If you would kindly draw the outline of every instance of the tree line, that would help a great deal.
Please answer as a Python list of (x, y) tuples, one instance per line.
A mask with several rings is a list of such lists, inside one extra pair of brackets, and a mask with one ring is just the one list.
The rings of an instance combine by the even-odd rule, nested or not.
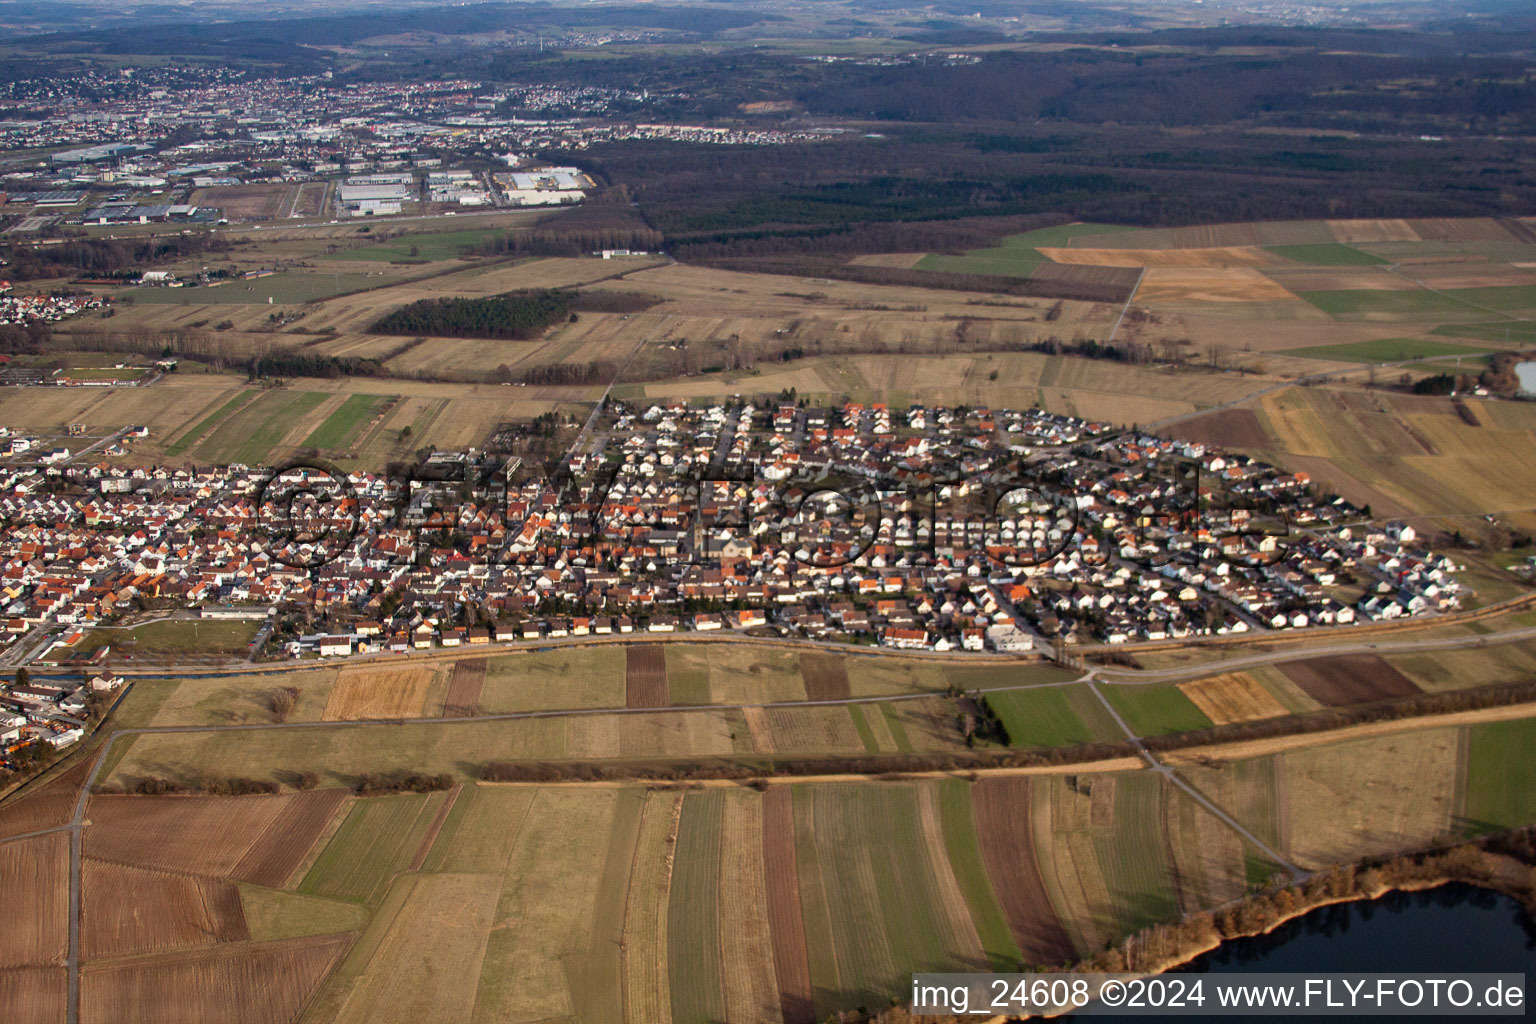
[(229, 251), (232, 247), (229, 242), (209, 230), (204, 229), (169, 235), (138, 238), (73, 238), (59, 245), (36, 246), (16, 243), (0, 246), (0, 260), (7, 261), (5, 275), (17, 281), (40, 280), (65, 276), (90, 277), (111, 277), (125, 270), (179, 259), (203, 253)]
[(437, 298), (417, 300), (378, 319), (368, 328), (372, 333), (474, 338), (528, 340), (540, 336), (545, 329), (569, 315), (573, 297), (570, 291), (539, 289), (481, 298)]

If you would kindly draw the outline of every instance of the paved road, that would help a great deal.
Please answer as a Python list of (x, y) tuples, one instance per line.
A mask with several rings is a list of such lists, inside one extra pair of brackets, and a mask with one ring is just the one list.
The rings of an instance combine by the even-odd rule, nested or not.
[(1137, 281), (1131, 290), (1108, 336), (1106, 344), (1112, 344), (1144, 278), (1146, 268), (1139, 268)]
[(1288, 871), (1296, 881), (1302, 881), (1309, 874), (1291, 863), (1196, 789), (1181, 779), (1173, 769), (1156, 758), (1094, 683), (1091, 671), (1085, 679), (1089, 689), (1113, 719), (1150, 769), (1160, 774), (1245, 840)]
[(1203, 676), (1247, 667), (1320, 657), (1384, 653), (1399, 651), (1428, 651), (1465, 649), (1508, 644), (1536, 638), (1536, 627), (1521, 627), (1493, 633), (1461, 637), (1363, 641), (1326, 646), (1311, 645), (1164, 669), (1124, 669), (1106, 668), (1097, 670), (1099, 678), (1109, 682), (1124, 683), (1153, 683), (1186, 677)]
[[(933, 691), (823, 700), (746, 702), (649, 708), (585, 708), (516, 712), (466, 717), (431, 717), (330, 722), (254, 723), (223, 725), (145, 727), (117, 730), (107, 738), (78, 797), (72, 817), (66, 825), (9, 838), (5, 841), (61, 831), (70, 833), (68, 992), (68, 1024), (78, 1024), (80, 917), (80, 861), (87, 800), (114, 744), (121, 739), (145, 734), (216, 733), (325, 728), (352, 728), (384, 724), (446, 725), (601, 715), (671, 714), (678, 711), (763, 709), (846, 705), (932, 699)], [(1086, 684), (1149, 769), (1162, 775), (1215, 818), (1300, 881), (1309, 874), (1285, 858), (1155, 756), (1099, 689), (1098, 682), (1152, 684), (1183, 676), (1209, 674), (1214, 666), (1206, 665), (1157, 670), (1122, 670), (1095, 668), (1073, 678), (1043, 682), (1025, 682), (981, 688), (972, 692), (986, 693), (1049, 688)], [(1525, 627), (1488, 635), (1396, 641), (1388, 640), (1275, 651), (1228, 660), (1219, 666), (1221, 670), (1299, 658), (1391, 650), (1442, 650), (1516, 642), (1536, 636), (1536, 627)]]

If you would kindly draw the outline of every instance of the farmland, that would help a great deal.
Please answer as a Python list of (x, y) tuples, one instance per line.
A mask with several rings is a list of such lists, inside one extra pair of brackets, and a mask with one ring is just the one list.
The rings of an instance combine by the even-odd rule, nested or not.
[(1180, 732), (1207, 728), (1213, 723), (1178, 687), (1170, 685), (1117, 686), (1112, 684), (1100, 684), (1099, 689), (1139, 736)]
[(438, 672), (430, 666), (377, 669), (363, 668), (345, 669), (340, 672), (321, 716), (323, 721), (426, 717), (424, 706), (430, 689), (437, 683)]
[(987, 703), (1003, 724), (1011, 745), (1024, 748), (1074, 745), (1120, 739), (1120, 732), (1085, 684), (1069, 687), (1057, 687), (1003, 692), (986, 696)]
[[(275, 1020), (558, 1019), (813, 1021), (859, 1005), (883, 1006), (914, 969), (976, 970), (1068, 962), (1148, 925), (1229, 900), (1283, 868), (1182, 792), (1128, 758), (1105, 765), (1047, 765), (1063, 748), (1125, 739), (1099, 693), (1138, 736), (1159, 736), (1530, 676), (1526, 648), (1301, 660), (1168, 684), (1082, 683), (1046, 664), (943, 661), (801, 646), (671, 642), (476, 649), (457, 662), (381, 662), (137, 681), (116, 724), (153, 730), (115, 741), (82, 824), (82, 1005), (99, 1019), (153, 1018), (150, 993), (177, 992), (206, 1020), (235, 1019), (252, 999)], [(1377, 363), (1407, 363), (1415, 374), (1531, 339), (1519, 316), (1536, 307), (1522, 244), (1495, 223), (1313, 221), (1163, 229), (1049, 228), (962, 255), (907, 253), (859, 258), (859, 265), (1045, 280), (1138, 282), (1118, 339), (1154, 345), (1187, 337), (1185, 365), (1071, 357), (1046, 342), (1107, 338), (1119, 305), (729, 271), (647, 259), (460, 259), (482, 230), (338, 246), (318, 238), (274, 242), (317, 267), (141, 301), (61, 335), (176, 329), (228, 316), (229, 373), (190, 365), (126, 399), (114, 389), (5, 389), (0, 411), (8, 426), (146, 423), (152, 433), (124, 459), (251, 464), (313, 450), (362, 470), (426, 448), (479, 446), (500, 424), (557, 409), (582, 418), (603, 386), (500, 388), (488, 372), (634, 358), (614, 394), (639, 402), (795, 393), (795, 400), (1035, 406), (1127, 426), (1189, 415), (1160, 429), (1172, 437), (1249, 450), (1385, 516), (1475, 518), (1536, 508), (1536, 419), (1522, 403), (1448, 400), (1357, 386)], [(1178, 772), (1282, 857), (1309, 870), (1532, 821), (1527, 718), (1330, 737), (1303, 735), (1168, 759)], [(526, 342), (374, 337), (367, 326), (399, 305), (439, 295), (481, 297), (533, 286), (646, 293), (656, 304), (636, 314), (583, 313)], [(27, 880), (38, 930), (9, 935), (12, 984), (39, 1006), (55, 999), (68, 845), (63, 832), (0, 843), (0, 869)], [(173, 621), (90, 633), (83, 645), (143, 662), (245, 653), (254, 625)], [(244, 358), (268, 350), (383, 360), (379, 377), (247, 380)], [(0, 808), (0, 837), (68, 823), (83, 770)], [(1015, 750), (980, 740), (981, 752), (1033, 765), (966, 776), (963, 721), (979, 689)], [(849, 773), (748, 784), (707, 776), (801, 758), (846, 763)], [(277, 796), (127, 795), (239, 775), (281, 784)], [(367, 774), (447, 773), (456, 788), (429, 794), (360, 796)], [(901, 777), (856, 777), (859, 759), (906, 753), (951, 766)], [(483, 782), (479, 770), (490, 761), (569, 771), (569, 783)], [(739, 345), (753, 360), (665, 373), (676, 353)], [(690, 783), (599, 781), (684, 765), (706, 778)], [(266, 975), (289, 988), (265, 1003)]]
[(409, 866), (445, 796), (441, 794), (377, 797), (356, 802), (344, 822), (299, 885), (299, 892), (320, 896), (369, 903), (379, 899), (395, 874)]
[[(270, 970), (294, 985), (271, 1019), (406, 1020), (450, 1006), (456, 1019), (534, 1021), (556, 1016), (809, 1021), (901, 991), (911, 971), (999, 969), (1064, 962), (1148, 924), (1232, 898), (1265, 860), (1156, 773), (1089, 771), (861, 781), (781, 781), (761, 789), (729, 784), (682, 790), (627, 785), (468, 784), (459, 792), (355, 798), (336, 788), (272, 797), (93, 797), (84, 834), (83, 1006), (94, 1009), (150, 983), (195, 999), (210, 1019), (235, 1019), (222, 999), (247, 999), (252, 977)], [(1188, 760), (1178, 770), (1282, 854), (1310, 868), (1421, 845), (1447, 835), (1530, 820), (1529, 785), (1518, 758), (1531, 718), (1418, 728), (1358, 737), (1301, 736), (1284, 751)], [(68, 857), (63, 835), (0, 843), (7, 873), (39, 878), (28, 891), (60, 900)], [(1122, 713), (1156, 725), (1177, 722), (1167, 687), (1141, 703), (1111, 698)], [(62, 943), (62, 917), (53, 933), (29, 937), (12, 959), (46, 965)], [(1050, 708), (1022, 708), (1054, 729)], [(1087, 705), (1063, 701), (1084, 722)], [(1024, 694), (1086, 691), (1052, 686)]]

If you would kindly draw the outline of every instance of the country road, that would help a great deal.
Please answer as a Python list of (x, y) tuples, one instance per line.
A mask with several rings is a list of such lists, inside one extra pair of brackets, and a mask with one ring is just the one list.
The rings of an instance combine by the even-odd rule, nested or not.
[(1303, 881), (1309, 874), (1291, 863), (1199, 791), (1179, 777), (1171, 767), (1158, 760), (1095, 684), (1090, 671), (1084, 679), (1090, 691), (1108, 713), (1151, 770), (1160, 774), (1238, 835), (1290, 873), (1294, 881)]
[(1162, 669), (1127, 669), (1105, 668), (1098, 670), (1098, 676), (1108, 682), (1136, 684), (1212, 675), (1242, 668), (1321, 657), (1413, 651), (1451, 650), (1503, 645), (1536, 638), (1536, 626), (1515, 628), (1494, 633), (1461, 637), (1366, 641), (1326, 646), (1308, 646)]
[[(219, 725), (149, 726), (115, 730), (107, 736), (81, 789), (68, 824), (1, 839), (2, 843), (57, 832), (67, 832), (71, 840), (68, 895), (67, 1024), (78, 1024), (80, 971), (81, 861), (88, 798), (118, 741), (145, 735), (248, 732), (255, 731), (358, 728), (385, 725), (430, 725), (447, 727), (487, 722), (608, 715), (675, 714), (679, 712), (817, 707), (933, 699), (936, 690), (902, 694), (795, 701), (741, 702), (668, 706), (663, 708), (571, 708), (502, 713), (464, 717), (430, 717), (302, 722), (257, 722)], [(1100, 689), (1100, 684), (1151, 684), (1233, 668), (1310, 657), (1391, 650), (1442, 650), (1515, 642), (1536, 637), (1536, 627), (1525, 627), (1494, 634), (1452, 638), (1365, 642), (1267, 652), (1228, 660), (1219, 666), (1188, 666), (1157, 670), (1127, 670), (1097, 667), (1067, 679), (1006, 684), (970, 690), (978, 694), (1084, 685), (1102, 705), (1146, 767), (1162, 776), (1227, 828), (1301, 882), (1310, 874), (1284, 857), (1151, 752)], [(1001, 766), (970, 771), (1020, 771), (1028, 769)], [(204, 678), (210, 672), (184, 673), (185, 678)], [(120, 695), (112, 710), (128, 696), (131, 686)], [(1326, 742), (1327, 731), (1311, 734)], [(158, 674), (163, 677), (179, 675), (173, 671)]]

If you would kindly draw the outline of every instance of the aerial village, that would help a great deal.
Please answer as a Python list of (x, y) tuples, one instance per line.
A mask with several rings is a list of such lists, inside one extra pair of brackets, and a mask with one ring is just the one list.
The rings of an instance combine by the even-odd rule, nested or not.
[[(939, 651), (1027, 651), (1326, 626), (1436, 614), (1461, 603), (1454, 562), (1419, 545), (1412, 526), (1371, 522), (1368, 511), (1314, 491), (1308, 479), (1237, 455), (1043, 412), (882, 406), (627, 405), (611, 401), (591, 442), (552, 474), (495, 451), (434, 452), (415, 481), (362, 472), (331, 480), (320, 467), (171, 468), (38, 457), (25, 437), (7, 437), (11, 458), (0, 469), (0, 583), (7, 659), (91, 671), (111, 661), (110, 645), (77, 646), (91, 627), (159, 616), (255, 618), (269, 624), (251, 657), (323, 658), (486, 644), (544, 642), (590, 635), (732, 630), (837, 643)], [(285, 488), (311, 492), (323, 485), (346, 495), (300, 522), (280, 497)]]

